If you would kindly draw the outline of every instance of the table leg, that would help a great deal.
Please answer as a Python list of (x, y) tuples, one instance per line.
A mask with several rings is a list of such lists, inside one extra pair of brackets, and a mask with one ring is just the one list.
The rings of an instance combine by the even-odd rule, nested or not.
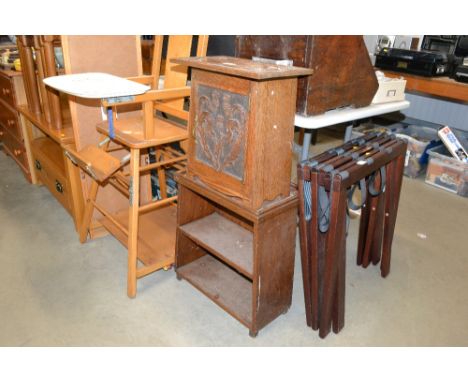
[(308, 132), (305, 132), (304, 135), (303, 143), (302, 148), (301, 161), (305, 160), (308, 158), (309, 154), (309, 149), (311, 141), (312, 133)]
[(352, 134), (353, 124), (351, 124), (346, 127), (344, 138), (344, 142), (348, 142), (351, 138)]

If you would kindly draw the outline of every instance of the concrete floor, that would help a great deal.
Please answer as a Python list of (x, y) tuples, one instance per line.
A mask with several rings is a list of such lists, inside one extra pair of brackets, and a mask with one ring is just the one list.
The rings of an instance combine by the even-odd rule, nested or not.
[[(339, 335), (331, 334), (324, 340), (306, 326), (304, 309), (299, 250), (297, 242), (293, 299), (291, 309), (261, 331), (256, 339), (249, 338), (247, 329), (187, 283), (177, 281), (173, 270), (156, 272), (139, 281), (137, 299), (128, 299), (126, 295), (126, 250), (111, 236), (80, 244), (71, 218), (45, 188), (30, 185), (10, 158), (0, 151), (0, 281), (0, 346), (407, 346), (468, 346), (468, 200), (425, 184), (423, 179), (404, 179), (400, 206), (393, 247), (392, 269), (388, 279), (382, 279), (376, 266), (365, 269), (355, 267), (355, 260), (358, 220), (351, 220), (348, 244), (346, 315), (345, 327)], [(328, 144), (319, 136), (319, 146)]]

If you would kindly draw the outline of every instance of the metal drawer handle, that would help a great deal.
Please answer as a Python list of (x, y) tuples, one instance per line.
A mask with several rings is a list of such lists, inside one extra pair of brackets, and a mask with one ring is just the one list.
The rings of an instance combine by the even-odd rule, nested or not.
[(0, 131), (0, 136), (3, 136), (4, 132), (3, 134), (3, 131)]
[(6, 88), (2, 88), (2, 91), (3, 95), (7, 95), (10, 94), (10, 90)]
[(63, 193), (63, 188), (62, 184), (58, 181), (56, 179), (55, 183), (55, 187), (56, 189), (59, 193)]
[(7, 120), (7, 125), (10, 126), (15, 124), (15, 121), (13, 120)]
[(21, 150), (17, 149), (14, 149), (14, 154), (15, 156), (19, 156), (21, 154)]
[(42, 170), (42, 167), (40, 161), (36, 159), (35, 162), (35, 166), (37, 170)]

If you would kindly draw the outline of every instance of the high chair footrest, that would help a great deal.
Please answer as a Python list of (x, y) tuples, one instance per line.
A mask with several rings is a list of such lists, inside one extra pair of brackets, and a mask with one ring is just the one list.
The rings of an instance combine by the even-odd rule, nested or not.
[(95, 146), (90, 145), (79, 151), (75, 150), (71, 147), (65, 147), (65, 154), (77, 165), (91, 176), (98, 182), (102, 182), (109, 178), (113, 174), (123, 166), (123, 165), (119, 159), (114, 157), (102, 149)]

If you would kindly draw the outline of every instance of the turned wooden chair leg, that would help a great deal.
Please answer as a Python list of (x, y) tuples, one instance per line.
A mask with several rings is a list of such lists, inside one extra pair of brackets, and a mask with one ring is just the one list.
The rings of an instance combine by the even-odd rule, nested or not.
[(128, 237), (128, 262), (127, 285), (127, 293), (128, 297), (133, 298), (136, 296), (137, 288), (137, 278), (138, 244), (138, 229), (139, 207), (139, 182), (140, 176), (139, 171), (140, 149), (131, 149), (130, 166), (130, 179), (129, 214)]
[(79, 230), (79, 239), (81, 243), (86, 242), (91, 223), (94, 209), (94, 203), (96, 199), (99, 186), (98, 182), (91, 178), (91, 184), (83, 213), (82, 221), (81, 222), (81, 226)]

